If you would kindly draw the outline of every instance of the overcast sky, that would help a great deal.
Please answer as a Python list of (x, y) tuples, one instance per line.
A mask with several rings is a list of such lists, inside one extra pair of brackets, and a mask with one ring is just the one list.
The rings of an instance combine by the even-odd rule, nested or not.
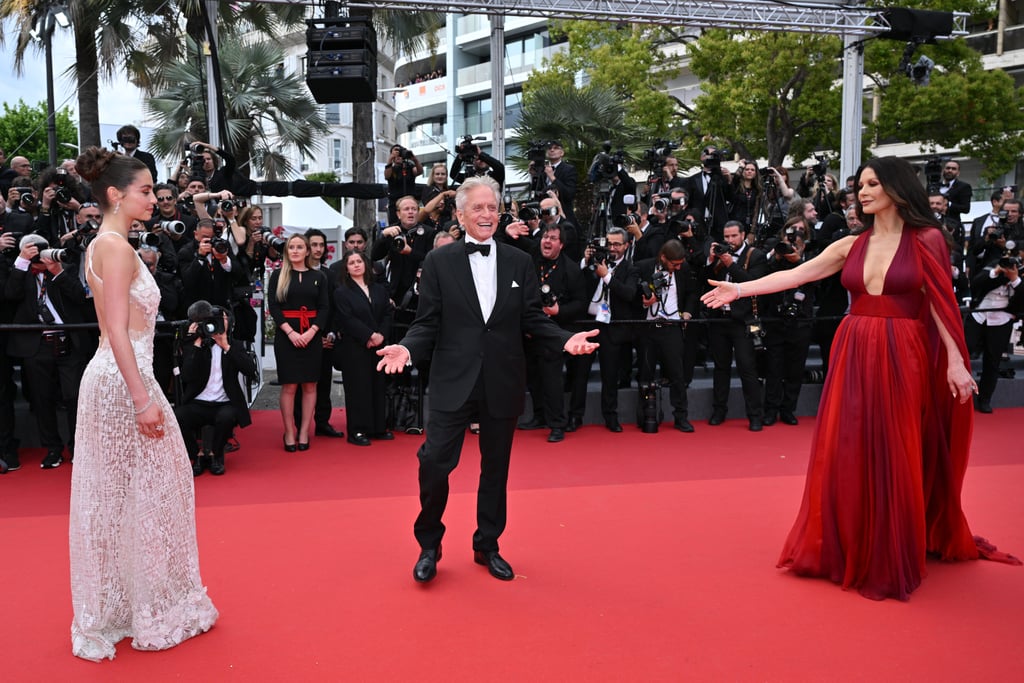
[[(46, 102), (46, 75), (44, 54), (41, 46), (37, 49), (30, 47), (26, 56), (22, 75), (16, 76), (13, 72), (13, 52), (12, 45), (16, 37), (8, 32), (4, 46), (0, 48), (0, 73), (7, 74), (0, 79), (0, 101), (14, 107), (21, 98), (30, 106)], [(143, 129), (144, 119), (141, 92), (128, 82), (125, 77), (112, 82), (100, 78), (99, 112), (104, 144), (113, 136), (113, 132), (122, 125), (130, 123)], [(77, 123), (78, 109), (75, 79), (63, 73), (75, 63), (72, 31), (56, 28), (53, 41), (54, 96), (57, 111), (67, 106), (72, 112), (72, 117)], [(9, 29), (11, 24), (3, 24), (2, 28)], [(144, 133), (142, 148), (146, 147)]]

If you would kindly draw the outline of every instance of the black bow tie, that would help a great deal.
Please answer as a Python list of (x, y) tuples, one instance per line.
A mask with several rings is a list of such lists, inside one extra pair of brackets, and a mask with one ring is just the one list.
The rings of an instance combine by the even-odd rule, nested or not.
[(479, 253), (483, 256), (489, 256), (491, 249), (491, 245), (487, 244), (481, 244), (467, 241), (465, 244), (466, 252), (468, 254)]

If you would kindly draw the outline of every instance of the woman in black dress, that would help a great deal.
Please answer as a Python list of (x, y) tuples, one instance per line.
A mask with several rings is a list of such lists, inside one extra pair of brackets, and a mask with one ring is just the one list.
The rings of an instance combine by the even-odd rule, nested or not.
[[(310, 429), (316, 398), (316, 385), (319, 378), (322, 353), (321, 329), (328, 318), (328, 283), (325, 273), (310, 268), (310, 247), (305, 235), (297, 234), (290, 236), (285, 245), (285, 256), (280, 269), (272, 273), (267, 289), (270, 313), (279, 332), (275, 337), (274, 350), (279, 382), (281, 386), (280, 407), (284, 428), (284, 449), (289, 452), (308, 450)], [(300, 384), (302, 388), (301, 409), (301, 423), (296, 425), (294, 415), (294, 402)]]
[(342, 334), (342, 368), (346, 402), (348, 441), (356, 445), (369, 446), (372, 439), (392, 440), (394, 436), (385, 428), (385, 377), (375, 369), (379, 359), (376, 352), (384, 343), (389, 333), (392, 319), (391, 303), (385, 287), (373, 281), (372, 265), (364, 252), (348, 251), (343, 256), (340, 284), (335, 292), (335, 306)]

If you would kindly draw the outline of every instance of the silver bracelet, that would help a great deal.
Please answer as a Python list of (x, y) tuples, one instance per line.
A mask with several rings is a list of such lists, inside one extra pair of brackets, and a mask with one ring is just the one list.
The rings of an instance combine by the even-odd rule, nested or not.
[(737, 294), (737, 299), (742, 298), (742, 292), (740, 284), (733, 282), (736, 286)]
[(143, 408), (133, 411), (136, 416), (141, 414), (145, 412), (153, 404), (154, 400), (150, 394), (148, 401)]

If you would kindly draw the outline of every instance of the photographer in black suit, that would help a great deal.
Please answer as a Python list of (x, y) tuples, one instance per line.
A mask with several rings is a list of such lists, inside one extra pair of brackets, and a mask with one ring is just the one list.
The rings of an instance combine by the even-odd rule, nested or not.
[(117, 141), (121, 147), (121, 152), (127, 156), (136, 158), (143, 162), (149, 169), (154, 183), (158, 179), (158, 175), (154, 155), (139, 149), (141, 134), (138, 128), (132, 125), (125, 125), (118, 129), (116, 133)]
[[(239, 372), (251, 381), (256, 378), (256, 364), (241, 342), (230, 338), (230, 316), (226, 309), (211, 305), (207, 300), (198, 300), (188, 308), (189, 327), (187, 341), (182, 351), (181, 377), (183, 397), (175, 412), (192, 465), (194, 475), (199, 476), (206, 467), (213, 475), (221, 475), (225, 473), (224, 451), (227, 441), (235, 426), (245, 427), (252, 423), (245, 396), (239, 380)], [(199, 450), (202, 426), (212, 425), (214, 429), (210, 456), (201, 456)]]
[(731, 174), (722, 166), (723, 155), (713, 144), (702, 149), (701, 157), (702, 171), (687, 178), (686, 189), (689, 201), (689, 207), (706, 225), (708, 234), (716, 241), (722, 240), (724, 226), (729, 217), (729, 206), (732, 200)]

